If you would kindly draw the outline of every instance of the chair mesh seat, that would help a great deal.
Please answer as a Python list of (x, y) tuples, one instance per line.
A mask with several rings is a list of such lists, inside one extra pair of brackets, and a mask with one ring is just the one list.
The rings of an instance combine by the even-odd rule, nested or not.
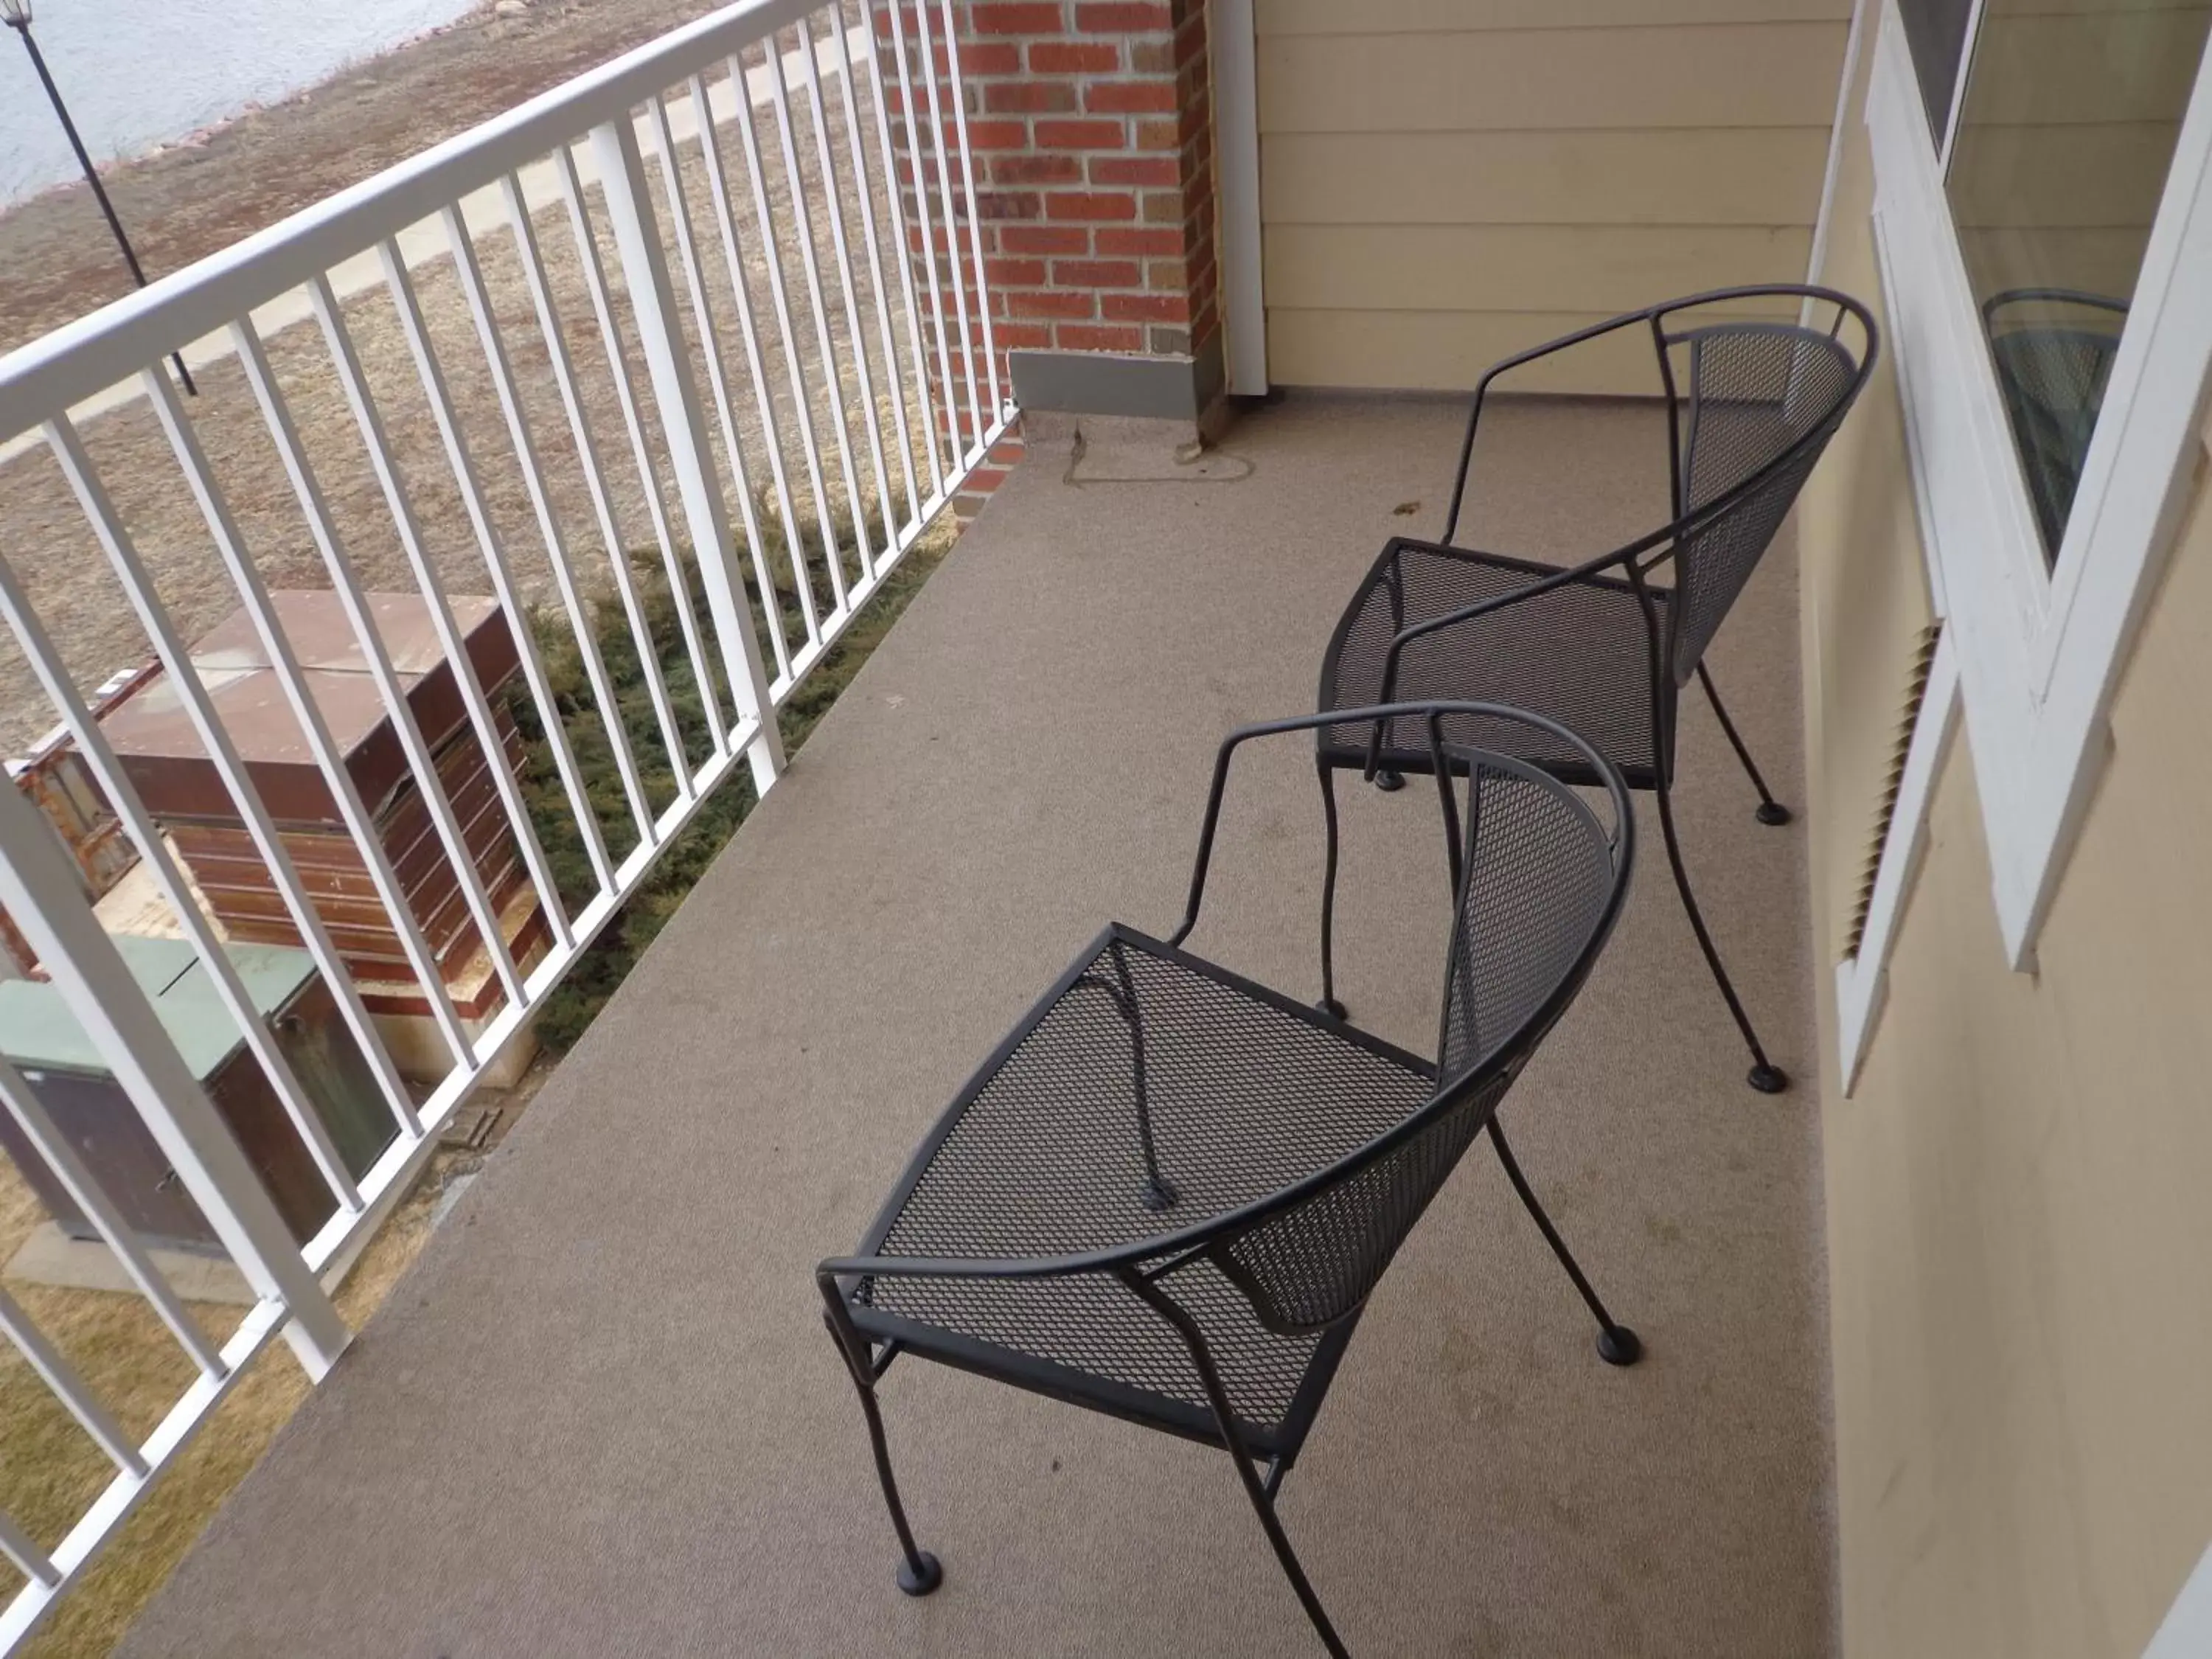
[[(967, 1259), (1054, 1256), (1104, 1249), (1197, 1225), (1261, 1200), (1354, 1152), (1419, 1110), (1435, 1093), (1434, 1067), (1170, 947), (1117, 926), (1101, 937), (963, 1091), (911, 1166), (864, 1246), (869, 1255)], [(1032, 1279), (948, 1279), (878, 1274), (857, 1283), (848, 1300), (861, 1330), (1041, 1390), (1210, 1441), (1219, 1438), (1187, 1347), (1174, 1329), (1115, 1279), (1104, 1273)], [(1254, 1451), (1293, 1455), (1354, 1322), (1347, 1320), (1323, 1337), (1285, 1335), (1264, 1328), (1249, 1300), (1209, 1260), (1180, 1267), (1161, 1282), (1201, 1327)], [(1141, 1029), (1145, 1096), (1158, 1176), (1174, 1200), (1155, 1209), (1140, 1129), (1129, 998)]]
[[(1501, 702), (1545, 715), (1580, 734), (1620, 768), (1632, 787), (1650, 787), (1656, 775), (1648, 630), (1635, 592), (1624, 580), (1598, 579), (1572, 583), (1472, 622), (1413, 640), (1401, 653), (1395, 682), (1386, 699), (1382, 683), (1389, 642), (1404, 627), (1519, 591), (1553, 573), (1553, 568), (1519, 560), (1400, 540), (1391, 542), (1345, 615), (1324, 660), (1319, 703), (1324, 710), (1437, 697)], [(1594, 782), (1579, 755), (1537, 727), (1520, 722), (1457, 715), (1441, 722), (1444, 742), (1513, 756), (1577, 784)], [(1382, 764), (1395, 770), (1425, 773), (1431, 769), (1425, 723), (1401, 717), (1384, 735)], [(1363, 764), (1374, 732), (1370, 724), (1325, 727), (1319, 742), (1325, 762), (1343, 767)], [(1662, 624), (1670, 594), (1656, 587), (1649, 590)]]

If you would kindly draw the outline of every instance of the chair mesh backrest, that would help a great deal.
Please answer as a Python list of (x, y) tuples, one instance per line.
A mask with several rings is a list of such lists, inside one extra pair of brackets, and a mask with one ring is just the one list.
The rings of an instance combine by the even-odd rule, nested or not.
[(1588, 968), (1621, 875), (1613, 840), (1589, 810), (1565, 786), (1533, 770), (1485, 755), (1472, 762), (1463, 887), (1447, 955), (1437, 1099), (1448, 1102), (1422, 1129), (1226, 1245), (1224, 1266), (1273, 1328), (1310, 1331), (1358, 1308), (1549, 1026), (1535, 1017), (1564, 1006)]
[[(1678, 540), (1672, 666), (1678, 684), (1686, 684), (1787, 514), (1856, 388), (1859, 367), (1842, 344), (1825, 333), (1792, 325), (1730, 322), (1672, 336), (1670, 344), (1687, 349), (1687, 373), (1675, 410), (1682, 474), (1680, 514), (1692, 522)], [(1699, 515), (1787, 453), (1789, 461), (1711, 513)]]

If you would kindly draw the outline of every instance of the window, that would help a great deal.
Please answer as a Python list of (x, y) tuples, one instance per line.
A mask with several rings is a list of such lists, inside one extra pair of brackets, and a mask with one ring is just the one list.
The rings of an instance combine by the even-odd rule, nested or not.
[(1972, 0), (1899, 0), (1899, 10), (1932, 136), (1939, 145), (1944, 141), (1972, 10)]
[(1862, 0), (1863, 27), (1877, 24), (1866, 113), (1875, 169), (1875, 240), (1934, 590), (1947, 620), (1987, 833), (1999, 920), (2015, 966), (2032, 966), (2033, 943), (2106, 751), (2105, 716), (2134, 628), (2191, 490), (2212, 359), (2212, 79), (2204, 68), (2212, 0)]
[(2054, 11), (2047, 0), (1985, 0), (1946, 168), (1946, 191), (1966, 272), (2046, 561), (2057, 559), (2212, 19), (2212, 3), (2173, 9), (2122, 9), (2112, 0), (2077, 11)]

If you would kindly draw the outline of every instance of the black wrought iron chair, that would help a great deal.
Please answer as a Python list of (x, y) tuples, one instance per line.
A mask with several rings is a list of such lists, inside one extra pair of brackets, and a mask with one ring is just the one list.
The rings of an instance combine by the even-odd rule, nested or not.
[(2129, 308), (2123, 301), (2074, 289), (2022, 287), (1994, 294), (1983, 302), (1982, 314), (1993, 364), (2048, 559), (2055, 560), (2078, 487)]
[[(1583, 739), (1545, 719), (1482, 704), (1439, 702), (1342, 715), (1424, 721), (1438, 789), (1453, 908), (1437, 1058), (1411, 1054), (1183, 950), (1197, 921), (1232, 755), (1254, 738), (1316, 729), (1323, 715), (1241, 728), (1219, 750), (1182, 924), (1164, 943), (1116, 922), (1093, 940), (972, 1077), (919, 1150), (854, 1256), (824, 1261), (817, 1272), (830, 1328), (858, 1389), (902, 1557), (896, 1581), (911, 1595), (934, 1590), (942, 1569), (915, 1541), (893, 1474), (875, 1391), (890, 1364), (908, 1352), (1229, 1451), (1281, 1567), (1330, 1653), (1346, 1654), (1279, 1521), (1273, 1498), (1304, 1444), (1371, 1290), (1462, 1154), (1486, 1127), (1506, 1175), (1599, 1325), (1601, 1356), (1621, 1366), (1641, 1356), (1638, 1339), (1612, 1319), (1544, 1212), (1496, 1124), (1499, 1100), (1581, 986), (1618, 915), (1632, 860), (1632, 817), (1620, 774)], [(1607, 792), (1604, 816), (1548, 775), (1502, 754), (1445, 755), (1443, 720), (1456, 714), (1498, 732), (1528, 726)]]
[[(1365, 575), (1330, 640), (1322, 665), (1318, 704), (1325, 712), (1404, 699), (1475, 698), (1534, 710), (1581, 734), (1618, 766), (1631, 787), (1656, 791), (1669, 864), (1702, 953), (1752, 1054), (1751, 1085), (1779, 1093), (1789, 1079), (1765, 1054), (1702, 918), (1682, 860), (1671, 808), (1678, 691), (1696, 677), (1759, 796), (1761, 823), (1789, 823), (1726, 713), (1703, 657), (1871, 370), (1878, 343), (1867, 308), (1849, 296), (1819, 288), (1774, 285), (1711, 291), (1626, 313), (1498, 362), (1478, 381), (1442, 539), (1392, 538)], [(1668, 417), (1670, 521), (1622, 546), (1568, 568), (1455, 546), (1484, 399), (1503, 374), (1638, 325), (1650, 331)], [(1352, 768), (1388, 790), (1430, 764), (1417, 730), (1364, 726), (1349, 714), (1322, 729), (1316, 751), (1328, 836), (1322, 919), (1322, 1009), (1341, 1017), (1334, 980), (1332, 933), (1338, 837), (1334, 773)], [(1464, 719), (1447, 730), (1453, 746), (1498, 747), (1571, 784), (1594, 781), (1579, 754), (1530, 726), (1508, 729)], [(1713, 315), (1711, 307), (1744, 301), (1816, 312), (1813, 325)], [(1856, 323), (1856, 355), (1840, 337), (1846, 319)]]

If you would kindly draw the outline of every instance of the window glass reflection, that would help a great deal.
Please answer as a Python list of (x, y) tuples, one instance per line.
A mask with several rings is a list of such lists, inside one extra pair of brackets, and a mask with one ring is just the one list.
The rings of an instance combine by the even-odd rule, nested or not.
[(1933, 137), (1940, 147), (1946, 131), (1972, 8), (1972, 0), (1899, 0), (1899, 13)]
[(2048, 558), (2055, 558), (2066, 525), (2212, 18), (2212, 2), (2151, 9), (2142, 0), (2072, 0), (2063, 10), (2046, 0), (1985, 0), (1946, 182), (1966, 266)]

